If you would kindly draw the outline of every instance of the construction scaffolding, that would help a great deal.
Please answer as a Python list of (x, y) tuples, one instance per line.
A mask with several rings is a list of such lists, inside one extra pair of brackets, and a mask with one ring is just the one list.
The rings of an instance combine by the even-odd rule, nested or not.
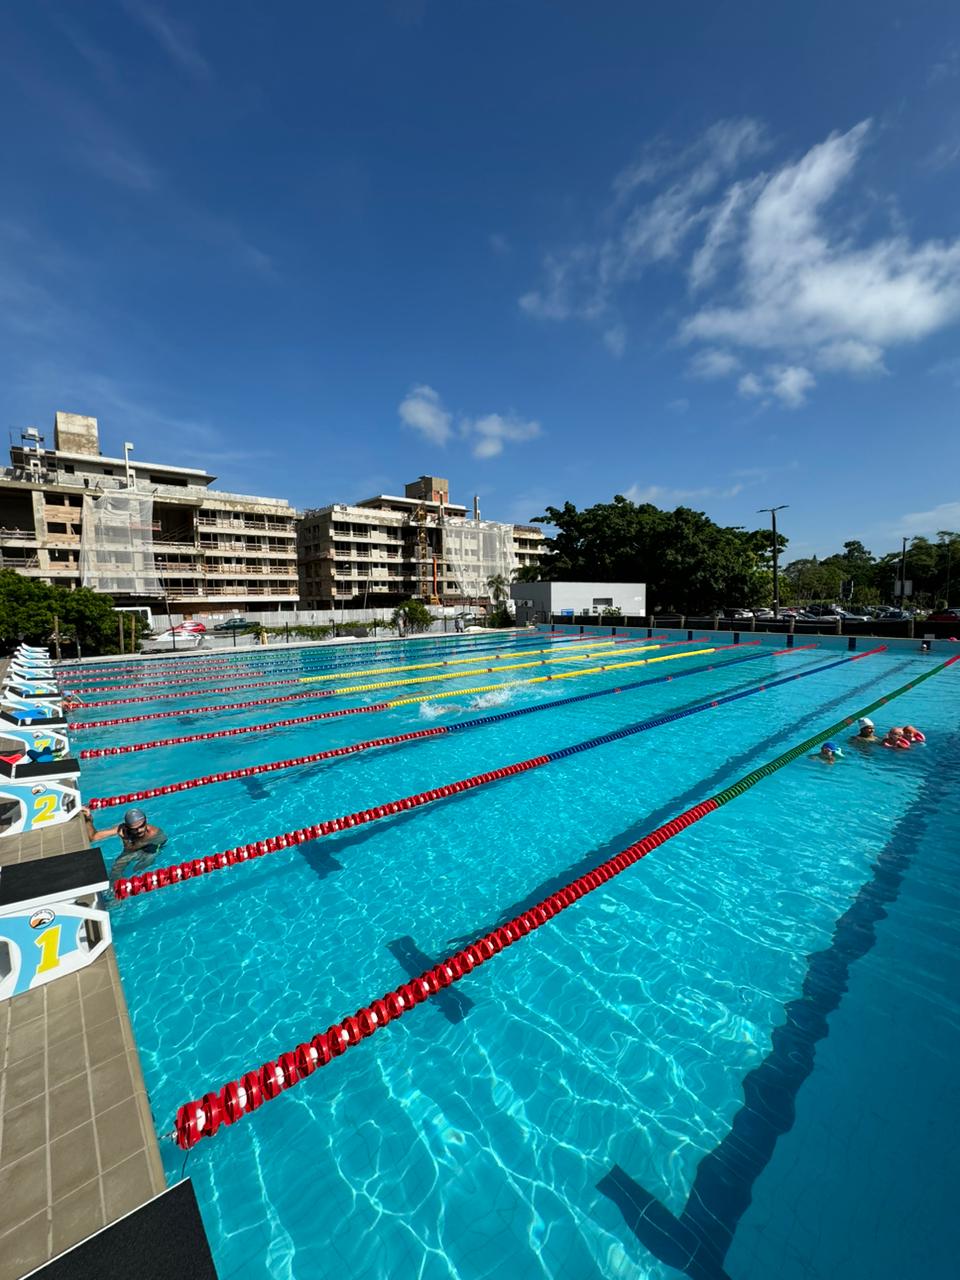
[(490, 598), (489, 579), (500, 576), (509, 584), (516, 566), (512, 525), (490, 521), (445, 522), (443, 529), (443, 553), (449, 572), (447, 576), (457, 582), (460, 593), (465, 600), (481, 600)]
[(98, 496), (84, 494), (80, 555), (81, 585), (102, 593), (141, 597), (160, 597), (163, 591), (155, 563), (153, 531), (153, 498), (128, 490), (106, 492)]

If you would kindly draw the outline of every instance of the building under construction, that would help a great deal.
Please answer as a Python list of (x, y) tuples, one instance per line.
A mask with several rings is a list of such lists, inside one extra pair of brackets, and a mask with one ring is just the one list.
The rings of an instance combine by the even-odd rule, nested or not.
[(314, 609), (392, 605), (409, 598), (450, 605), (483, 606), (490, 600), (489, 578), (501, 575), (509, 583), (518, 567), (539, 564), (543, 554), (543, 534), (539, 528), (482, 520), (476, 498), (470, 515), (464, 505), (450, 502), (448, 481), (437, 477), (423, 476), (405, 487), (404, 497), (382, 494), (349, 506), (337, 504), (306, 512), (299, 524), (298, 539), (301, 608)]

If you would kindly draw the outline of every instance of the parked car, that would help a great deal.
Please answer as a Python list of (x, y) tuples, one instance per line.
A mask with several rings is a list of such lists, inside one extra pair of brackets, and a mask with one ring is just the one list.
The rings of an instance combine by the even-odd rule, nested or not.
[(207, 631), (204, 623), (198, 620), (187, 620), (169, 629), (178, 635), (183, 634), (203, 634)]
[(724, 610), (724, 617), (731, 620), (748, 620), (754, 617), (753, 611), (743, 608), (729, 608)]
[[(774, 618), (774, 610), (767, 608), (759, 608), (753, 610), (753, 616), (759, 620), (770, 620)], [(781, 615), (789, 611), (781, 609), (780, 611)]]
[(234, 617), (214, 625), (213, 630), (216, 633), (244, 632), (256, 629), (257, 625), (242, 617)]
[(960, 608), (947, 608), (935, 612), (928, 615), (927, 621), (942, 622), (960, 622)]
[(903, 621), (909, 621), (913, 616), (912, 612), (893, 608), (889, 608), (877, 615), (877, 620), (882, 622)]

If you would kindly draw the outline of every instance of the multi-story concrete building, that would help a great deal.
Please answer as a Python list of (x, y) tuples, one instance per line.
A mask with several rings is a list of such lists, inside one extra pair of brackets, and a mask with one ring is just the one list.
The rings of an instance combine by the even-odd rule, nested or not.
[(284, 500), (226, 493), (209, 488), (216, 478), (201, 470), (131, 459), (132, 445), (125, 445), (123, 458), (101, 454), (97, 419), (57, 412), (52, 450), (38, 431), (30, 428), (10, 450), (11, 465), (0, 472), (0, 567), (71, 587), (86, 585), (112, 593), (119, 604), (163, 606), (187, 613), (297, 608), (296, 511)]
[(404, 496), (381, 494), (349, 506), (337, 504), (305, 512), (298, 529), (301, 604), (303, 608), (326, 609), (339, 604), (355, 606), (392, 604), (411, 597), (451, 604), (485, 603), (491, 596), (486, 579), (500, 573), (509, 581), (517, 567), (539, 563), (543, 553), (543, 534), (539, 528), (482, 520), (475, 500), (472, 519), (467, 519), (467, 507), (450, 501), (447, 480), (424, 475), (405, 487)]

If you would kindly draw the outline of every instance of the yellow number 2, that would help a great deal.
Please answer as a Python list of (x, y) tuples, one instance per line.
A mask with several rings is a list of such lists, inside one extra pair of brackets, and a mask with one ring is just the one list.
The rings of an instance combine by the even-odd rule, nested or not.
[(58, 797), (55, 793), (37, 797), (34, 802), (34, 825), (51, 820), (55, 815), (57, 809)]
[(36, 969), (36, 975), (48, 972), (58, 967), (59, 963), (59, 950), (61, 929), (61, 925), (56, 925), (44, 931), (44, 932), (34, 939), (35, 945), (40, 949), (41, 957)]

